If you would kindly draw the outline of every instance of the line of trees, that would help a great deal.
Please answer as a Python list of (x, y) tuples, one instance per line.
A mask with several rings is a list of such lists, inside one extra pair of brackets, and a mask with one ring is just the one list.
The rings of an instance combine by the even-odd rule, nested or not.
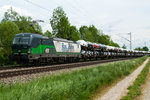
[(145, 47), (138, 47), (133, 50), (144, 51), (149, 51), (148, 47), (144, 46)]

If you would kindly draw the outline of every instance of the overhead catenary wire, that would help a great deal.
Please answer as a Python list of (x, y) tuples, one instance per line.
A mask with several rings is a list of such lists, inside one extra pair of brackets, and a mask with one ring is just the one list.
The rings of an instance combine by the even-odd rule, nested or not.
[[(35, 3), (28, 0), (23, 0), (26, 2), (30, 3), (31, 4), (44, 10), (50, 12), (50, 10), (46, 8)], [(73, 19), (76, 20), (77, 18)], [(58, 4), (57, 1), (56, 3)], [(71, 10), (70, 12), (72, 12)], [(77, 22), (78, 21), (76, 21), (76, 22)]]
[[(73, 10), (73, 6), (70, 4), (67, 5), (72, 7), (68, 7), (70, 8), (66, 10), (67, 12), (71, 14), (72, 12), (73, 14), (72, 18), (73, 16), (73, 21), (77, 23), (79, 23), (79, 17), (83, 17), (78, 15), (80, 14), (78, 10), (77, 12), (74, 8)], [(55, 2), (58, 6), (63, 4), (64, 6), (66, 3), (59, 1), (58, 3), (57, 0)], [(62, 8), (65, 9), (65, 8), (66, 7)], [(84, 17), (83, 19), (85, 19)], [(62, 7), (63, 7), (63, 6), (62, 5)], [(70, 19), (70, 18), (69, 17), (69, 19)]]
[[(95, 14), (91, 12), (93, 11), (86, 11), (88, 10), (83, 7), (85, 6), (82, 6), (78, 3), (79, 2), (75, 0), (74, 2), (76, 2), (76, 3), (75, 7), (80, 11), (85, 14), (82, 14), (87, 18), (88, 16), (88, 20), (91, 19), (94, 23), (92, 24), (96, 23), (94, 24), (98, 23), (95, 21), (96, 19), (94, 15)], [(104, 25), (100, 25), (98, 24), (101, 29), (102, 27), (103, 29)], [(91, 17), (88, 15), (92, 15), (92, 17)], [(72, 3), (71, 2), (71, 4), (72, 4)], [(78, 6), (78, 7), (77, 8), (77, 6)], [(81, 9), (78, 9), (79, 8)]]
[[(92, 20), (95, 24), (95, 20), (87, 14), (89, 14), (90, 13), (85, 10), (84, 9), (84, 8), (76, 4), (78, 4), (77, 1), (75, 6), (75, 3), (70, 3), (70, 1), (66, 0), (69, 4), (69, 6), (70, 4), (72, 9), (73, 7), (75, 11), (76, 10), (80, 16), (82, 16), (83, 19), (87, 18), (85, 19), (90, 20)], [(74, 0), (74, 2), (75, 2), (75, 1)], [(79, 10), (79, 8), (80, 8), (80, 9)]]
[(37, 4), (28, 0), (23, 0), (25, 1), (32, 4), (33, 5), (45, 10), (49, 12), (50, 12), (50, 10)]
[[(16, 1), (12, 0), (8, 0), (8, 2), (10, 2), (12, 6), (14, 3), (17, 4)], [(43, 13), (41, 14), (47, 16), (50, 15), (48, 13), (41, 12), (39, 13)], [(43, 24), (44, 23), (48, 24), (50, 23), (44, 20)], [(27, 9), (29, 8), (23, 5), (22, 6), (22, 7)], [(29, 9), (34, 9), (32, 7)], [(25, 0), (23, 1), (27, 2)], [(28, 1), (27, 3), (29, 3)], [(44, 8), (43, 10), (45, 10)], [(38, 19), (37, 17), (36, 19)], [(21, 7), (21, 9), (22, 9), (22, 8)], [(34, 17), (35, 17), (35, 16), (34, 15)], [(43, 19), (42, 18), (42, 20), (43, 20)]]
[[(83, 12), (83, 6), (82, 9), (77, 9), (79, 8), (75, 6), (71, 3), (66, 0), (69, 4), (70, 6), (71, 4), (71, 8), (74, 8), (72, 10), (68, 9), (66, 9), (70, 12), (74, 11), (72, 12), (76, 13), (74, 14), (75, 16), (73, 17), (77, 17), (73, 20), (76, 22), (79, 22), (76, 20), (80, 18), (78, 17), (79, 13), (81, 18), (81, 15), (84, 20), (85, 18), (88, 19), (86, 18), (91, 19), (92, 19), (93, 22), (96, 23), (94, 19), (93, 18), (88, 18), (88, 16), (86, 12), (88, 12), (84, 10)], [(24, 1), (29, 3), (44, 10), (50, 12), (50, 10), (36, 3), (32, 2), (28, 0), (24, 0)], [(55, 3), (57, 3), (59, 6), (60, 2), (60, 1)], [(62, 3), (61, 2), (61, 4), (62, 4)], [(81, 8), (81, 7), (80, 6), (80, 8)], [(77, 15), (77, 13), (78, 13), (78, 14)], [(82, 13), (83, 14), (81, 14), (81, 13)]]
[[(67, 1), (65, 3), (67, 3), (70, 7), (71, 5), (70, 9), (68, 9), (66, 10), (70, 12), (70, 13), (74, 12), (73, 17), (76, 17), (72, 19), (74, 20), (73, 21), (76, 23), (79, 23), (79, 17), (82, 17), (82, 19), (86, 19), (89, 20), (90, 19), (93, 23), (94, 21), (93, 26), (95, 22), (96, 24), (95, 19), (91, 18), (87, 13), (90, 13), (88, 12), (84, 9), (84, 8), (79, 5), (73, 5), (75, 4), (68, 2), (70, 1), (65, 0)], [(48, 12), (50, 12), (50, 10), (45, 7), (42, 6), (36, 3), (32, 2), (28, 0), (23, 0), (26, 2), (35, 6)], [(65, 4), (63, 3), (65, 2), (58, 1), (60, 2), (54, 1), (59, 5)], [(49, 24), (48, 22), (44, 21), (44, 23)], [(48, 13), (43, 13), (46, 14)], [(79, 9), (80, 8), (82, 9)]]
[[(116, 36), (120, 38), (117, 41), (119, 42), (119, 44), (122, 44), (122, 46), (125, 44), (127, 48), (130, 48), (130, 44), (127, 43), (129, 42), (130, 40), (127, 39), (128, 38), (122, 37), (122, 36), (119, 36), (119, 34), (111, 34), (111, 36)], [(128, 33), (121, 33), (124, 34), (124, 35)], [(121, 38), (123, 38), (122, 40)], [(126, 40), (126, 41), (125, 41)], [(127, 42), (128, 41), (128, 42)]]

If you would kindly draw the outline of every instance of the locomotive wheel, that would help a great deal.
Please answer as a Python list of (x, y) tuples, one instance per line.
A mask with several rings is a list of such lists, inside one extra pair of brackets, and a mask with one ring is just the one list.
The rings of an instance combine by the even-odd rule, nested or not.
[(87, 61), (87, 58), (84, 58), (84, 61)]
[(78, 62), (79, 62), (79, 58), (76, 58), (75, 61)]
[(35, 66), (40, 66), (40, 61), (39, 60), (35, 60), (34, 63)]

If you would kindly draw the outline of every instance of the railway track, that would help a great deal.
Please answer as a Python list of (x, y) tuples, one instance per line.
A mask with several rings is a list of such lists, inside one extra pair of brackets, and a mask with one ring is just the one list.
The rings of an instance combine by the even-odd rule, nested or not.
[(19, 76), (23, 75), (34, 74), (42, 72), (54, 71), (59, 70), (65, 69), (74, 68), (80, 67), (93, 65), (98, 64), (111, 62), (125, 60), (132, 59), (134, 58), (119, 58), (121, 59), (117, 59), (101, 60), (94, 61), (82, 62), (75, 63), (63, 64), (55, 65), (47, 66), (33, 67), (29, 68), (31, 67), (22, 68), (18, 69), (20, 68), (5, 70), (0, 70), (0, 79), (12, 77)]

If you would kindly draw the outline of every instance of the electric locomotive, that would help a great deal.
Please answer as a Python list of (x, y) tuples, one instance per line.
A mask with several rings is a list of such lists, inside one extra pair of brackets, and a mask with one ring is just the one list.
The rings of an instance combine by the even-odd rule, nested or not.
[(17, 62), (18, 63), (35, 64), (46, 63), (50, 63), (54, 61), (70, 61), (74, 60), (78, 61), (81, 56), (81, 46), (74, 41), (66, 40), (67, 39), (55, 38), (48, 38), (48, 37), (37, 34), (27, 33), (19, 33), (21, 34), (17, 34), (14, 39), (12, 45), (12, 50), (11, 59)]

